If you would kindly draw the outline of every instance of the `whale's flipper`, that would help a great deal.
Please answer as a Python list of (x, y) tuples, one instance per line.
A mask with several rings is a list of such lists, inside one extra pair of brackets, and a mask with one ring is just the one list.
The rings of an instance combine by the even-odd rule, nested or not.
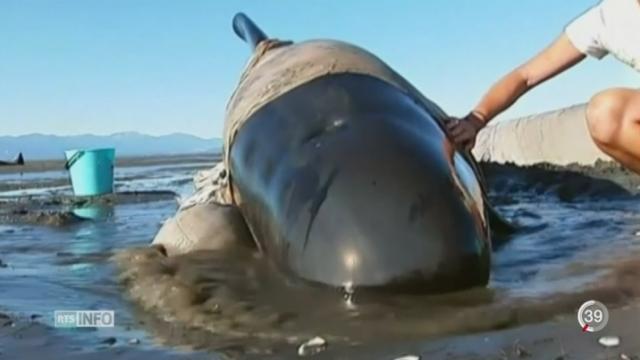
[(478, 162), (470, 151), (465, 151), (461, 153), (471, 166), (479, 180), (487, 210), (488, 220), (492, 235), (492, 249), (495, 250), (506, 244), (511, 239), (511, 235), (517, 231), (517, 226), (513, 224), (503, 217), (495, 208), (488, 197), (487, 183), (485, 175)]
[(240, 211), (234, 205), (223, 205), (215, 203), (201, 203), (179, 211), (165, 222), (154, 238), (152, 245), (160, 248), (163, 253), (168, 256), (179, 255), (198, 250), (221, 250), (233, 246), (256, 247)]
[(493, 250), (499, 249), (502, 246), (509, 242), (511, 235), (517, 231), (517, 227), (504, 218), (502, 215), (497, 212), (493, 206), (489, 205), (487, 208), (489, 218), (490, 228), (492, 232), (492, 246)]
[(472, 160), (475, 171), (481, 181), (480, 182), (483, 189), (483, 196), (487, 205), (487, 212), (489, 224), (492, 235), (492, 249), (494, 250), (498, 249), (510, 241), (512, 235), (518, 230), (517, 226), (506, 219), (496, 210), (489, 200), (488, 195), (486, 178), (481, 168), (471, 153), (467, 152), (467, 158)]

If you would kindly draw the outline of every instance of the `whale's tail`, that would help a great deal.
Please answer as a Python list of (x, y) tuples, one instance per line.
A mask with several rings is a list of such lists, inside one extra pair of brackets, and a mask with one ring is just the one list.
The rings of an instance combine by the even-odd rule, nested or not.
[(250, 45), (252, 50), (255, 50), (259, 43), (263, 41), (268, 39), (267, 35), (246, 15), (240, 12), (235, 15), (232, 22), (233, 29), (236, 35), (246, 42)]

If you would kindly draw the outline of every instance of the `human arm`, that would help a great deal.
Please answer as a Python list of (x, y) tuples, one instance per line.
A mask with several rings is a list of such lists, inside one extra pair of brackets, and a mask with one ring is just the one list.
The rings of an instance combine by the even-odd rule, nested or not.
[(447, 122), (447, 130), (456, 144), (464, 149), (469, 150), (473, 147), (477, 133), (491, 120), (514, 104), (521, 96), (538, 85), (570, 68), (585, 58), (584, 54), (576, 48), (565, 33), (564, 33), (546, 48), (531, 59), (513, 70), (503, 77), (489, 89), (475, 108), (467, 115), (461, 119), (454, 118)]

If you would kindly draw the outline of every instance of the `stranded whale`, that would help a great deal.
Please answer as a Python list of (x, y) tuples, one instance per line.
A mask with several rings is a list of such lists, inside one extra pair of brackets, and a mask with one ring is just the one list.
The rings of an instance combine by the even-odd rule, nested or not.
[[(186, 209), (178, 214), (171, 225), (165, 225), (154, 241), (170, 254), (199, 249), (217, 249), (229, 244), (233, 238), (252, 238), (258, 250), (286, 273), (309, 282), (335, 286), (350, 286), (427, 292), (453, 290), (486, 284), (489, 278), (492, 241), (496, 229), (509, 229), (487, 202), (482, 177), (471, 155), (455, 149), (443, 130), (446, 114), (376, 56), (354, 45), (332, 40), (317, 40), (295, 43), (270, 39), (242, 13), (234, 17), (234, 31), (252, 46), (254, 53), (228, 104), (225, 122), (223, 163), (218, 167), (215, 194), (207, 193), (208, 203), (221, 204), (219, 209), (209, 210), (211, 227), (199, 233), (186, 234), (177, 223), (193, 212), (202, 219), (203, 210)], [(248, 231), (237, 231), (243, 219)]]
[(0, 159), (0, 166), (21, 166), (25, 164), (24, 159), (22, 153), (19, 153), (13, 161), (1, 161)]

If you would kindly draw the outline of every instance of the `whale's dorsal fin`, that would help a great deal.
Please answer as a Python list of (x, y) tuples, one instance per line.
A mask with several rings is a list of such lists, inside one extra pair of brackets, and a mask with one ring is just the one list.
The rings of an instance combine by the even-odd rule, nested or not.
[(24, 165), (24, 158), (22, 153), (20, 152), (14, 161), (15, 164), (18, 165)]
[(0, 161), (0, 166), (9, 166), (20, 165), (24, 165), (24, 159), (22, 153), (19, 153), (17, 157), (12, 161)]
[(255, 50), (259, 43), (269, 38), (247, 15), (241, 12), (235, 15), (232, 22), (233, 29), (236, 35), (246, 42), (250, 45), (252, 50)]

